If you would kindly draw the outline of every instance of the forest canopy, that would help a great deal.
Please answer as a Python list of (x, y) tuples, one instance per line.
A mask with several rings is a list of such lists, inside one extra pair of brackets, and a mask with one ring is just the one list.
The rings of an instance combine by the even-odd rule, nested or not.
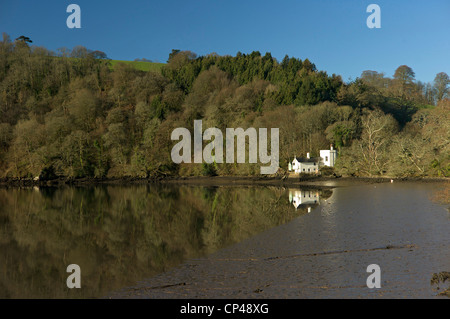
[(139, 177), (207, 175), (259, 175), (259, 164), (174, 164), (169, 155), (174, 142), (170, 138), (172, 130), (180, 126), (193, 130), (193, 120), (202, 119), (205, 127), (216, 127), (222, 130), (228, 127), (280, 128), (280, 174), (284, 173), (292, 156), (310, 153), (314, 157), (333, 143), (339, 154), (335, 169), (339, 174), (361, 176), (450, 176), (450, 78), (445, 72), (438, 73), (433, 83), (416, 81), (413, 69), (406, 65), (399, 66), (391, 78), (377, 71), (367, 70), (354, 80), (346, 84), (340, 76), (320, 71), (311, 61), (286, 56), (279, 62), (269, 53), (262, 54), (257, 51), (246, 54), (239, 52), (234, 56), (220, 56), (214, 53), (204, 56), (188, 51), (173, 50), (161, 71), (141, 71), (123, 63), (111, 64), (105, 53), (78, 46), (71, 50), (63, 48), (56, 53), (19, 38), (13, 41), (5, 33), (0, 44), (0, 178), (105, 177)]

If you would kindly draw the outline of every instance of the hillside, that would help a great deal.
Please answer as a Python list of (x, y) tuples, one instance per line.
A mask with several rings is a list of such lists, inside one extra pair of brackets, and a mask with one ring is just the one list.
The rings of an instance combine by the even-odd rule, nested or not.
[[(146, 62), (105, 63), (105, 59), (97, 59), (80, 48), (57, 58), (52, 52), (41, 47), (31, 47), (23, 41), (12, 42), (6, 36), (0, 43), (0, 178), (28, 178), (56, 176), (71, 178), (84, 177), (137, 177), (227, 175), (251, 176), (260, 174), (261, 163), (225, 163), (199, 164), (187, 163), (175, 164), (170, 154), (176, 142), (170, 138), (175, 128), (186, 128), (192, 132), (194, 120), (203, 120), (203, 130), (214, 127), (224, 132), (228, 128), (279, 128), (279, 174), (283, 174), (294, 156), (319, 156), (319, 150), (328, 149), (332, 143), (338, 152), (335, 170), (338, 175), (365, 176), (450, 176), (450, 102), (445, 95), (437, 96), (431, 84), (425, 85), (415, 80), (413, 69), (405, 65), (399, 66), (392, 79), (375, 71), (364, 71), (360, 78), (346, 84), (340, 76), (320, 70), (310, 61), (287, 56), (281, 61), (257, 51), (247, 54), (238, 52), (235, 56), (220, 56), (213, 54), (197, 57), (193, 52), (173, 50), (166, 65)], [(141, 72), (146, 70), (157, 70), (161, 72)]]
[(118, 63), (123, 63), (131, 66), (137, 70), (148, 72), (149, 71), (160, 72), (162, 67), (166, 64), (162, 63), (146, 62), (138, 61), (134, 61), (114, 60), (110, 60), (111, 66), (114, 70), (114, 66)]

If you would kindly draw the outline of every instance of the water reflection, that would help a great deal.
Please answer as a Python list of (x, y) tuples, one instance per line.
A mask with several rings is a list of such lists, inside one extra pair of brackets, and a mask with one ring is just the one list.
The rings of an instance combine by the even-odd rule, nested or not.
[(332, 193), (332, 190), (307, 189), (306, 189), (289, 189), (289, 202), (294, 206), (296, 210), (304, 208), (309, 213), (315, 208), (320, 205), (321, 193), (322, 195), (322, 201), (330, 197)]
[[(288, 190), (280, 188), (153, 186), (120, 186), (12, 189), (0, 189), (0, 298), (86, 298), (103, 296), (109, 291), (132, 284), (136, 281), (165, 271), (181, 263), (186, 259), (208, 254), (218, 249), (237, 242), (270, 228), (287, 222), (305, 212), (307, 208), (299, 204), (294, 211), (286, 200)], [(66, 286), (68, 264), (77, 264), (81, 267), (82, 288), (69, 290)], [(300, 190), (294, 190), (292, 197), (302, 194)]]
[(313, 207), (314, 208), (319, 205), (320, 196), (319, 194), (319, 190), (300, 190), (290, 189), (289, 192), (289, 200), (294, 206), (297, 210), (300, 206), (306, 207), (309, 213)]

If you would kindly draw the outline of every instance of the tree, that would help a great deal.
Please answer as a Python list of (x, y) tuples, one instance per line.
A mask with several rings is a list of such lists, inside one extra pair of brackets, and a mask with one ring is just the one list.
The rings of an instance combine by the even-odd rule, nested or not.
[(398, 125), (394, 118), (390, 115), (386, 115), (380, 110), (371, 111), (365, 110), (361, 120), (362, 132), (360, 140), (356, 144), (359, 150), (358, 154), (353, 155), (359, 157), (359, 170), (365, 175), (371, 176), (383, 174), (386, 170), (389, 156), (387, 151), (391, 138), (398, 131)]
[(42, 125), (34, 119), (20, 121), (15, 125), (14, 132), (14, 139), (9, 149), (9, 156), (12, 168), (16, 176), (30, 176), (34, 177), (39, 175), (40, 171), (44, 167), (44, 163), (46, 155), (41, 152), (45, 143), (46, 137), (44, 125)]
[(421, 176), (424, 175), (427, 161), (432, 153), (432, 148), (428, 142), (424, 140), (421, 134), (416, 135), (410, 134), (400, 133), (393, 138), (393, 142), (390, 147), (389, 150), (391, 157), (390, 159), (389, 172), (397, 176), (413, 176), (417, 175)]
[(90, 156), (91, 158), (90, 139), (89, 134), (81, 130), (76, 130), (66, 137), (63, 142), (61, 147), (62, 153), (62, 158), (64, 165), (63, 169), (66, 175), (72, 177), (79, 177), (88, 176), (92, 174), (91, 169), (92, 171)]
[(87, 48), (83, 46), (79, 45), (80, 46), (75, 46), (72, 50), (71, 54), (69, 55), (73, 58), (86, 58), (89, 54), (89, 52)]
[(436, 76), (434, 80), (434, 88), (436, 91), (436, 98), (438, 102), (440, 101), (448, 94), (449, 90), (450, 79), (448, 75), (444, 72), (439, 72)]
[(102, 51), (96, 50), (89, 53), (94, 59), (108, 59), (107, 54)]
[(346, 146), (354, 137), (356, 133), (356, 123), (352, 121), (339, 121), (329, 126), (325, 131), (327, 139), (337, 148), (340, 153), (342, 147)]
[(180, 51), (179, 49), (172, 49), (172, 51), (169, 55), (169, 57), (167, 61), (168, 64)]
[(30, 38), (23, 35), (19, 36), (21, 37), (16, 38), (17, 43), (18, 42), (21, 42), (26, 44), (34, 42), (30, 39)]
[(145, 58), (137, 58), (133, 61), (140, 62), (151, 62), (149, 63), (153, 62), (152, 60)]
[(361, 80), (365, 82), (367, 84), (375, 87), (379, 89), (382, 89), (387, 87), (389, 83), (389, 79), (385, 77), (385, 75), (386, 74), (377, 72), (377, 71), (366, 70), (362, 72), (361, 76)]
[(114, 123), (109, 125), (107, 133), (103, 135), (103, 138), (105, 147), (109, 149), (111, 157), (113, 164), (120, 166), (126, 164), (128, 152), (129, 152), (128, 133), (124, 124), (122, 123)]
[(94, 123), (97, 116), (99, 112), (98, 101), (94, 94), (90, 90), (86, 89), (79, 89), (74, 94), (69, 106), (69, 110), (70, 114), (74, 117), (74, 120), (77, 126), (85, 131), (88, 131), (94, 128)]
[(6, 151), (11, 143), (13, 136), (12, 126), (7, 123), (0, 123), (0, 151)]
[(406, 65), (402, 65), (397, 68), (394, 74), (394, 79), (398, 81), (403, 84), (409, 84), (413, 83), (415, 79), (415, 75), (414, 71), (410, 67)]
[(427, 103), (431, 105), (435, 104), (435, 101), (436, 91), (434, 87), (431, 83), (426, 83), (423, 88), (422, 91), (422, 93)]
[(170, 80), (173, 81), (186, 93), (190, 91), (192, 84), (199, 73), (200, 73), (201, 69), (198, 64), (199, 61), (196, 61), (196, 54), (190, 51), (183, 51), (173, 50), (168, 63), (162, 70), (162, 74)]
[(397, 68), (394, 74), (394, 86), (396, 90), (398, 95), (404, 99), (408, 99), (412, 93), (414, 88), (415, 75), (414, 71), (410, 67), (406, 65), (402, 65)]

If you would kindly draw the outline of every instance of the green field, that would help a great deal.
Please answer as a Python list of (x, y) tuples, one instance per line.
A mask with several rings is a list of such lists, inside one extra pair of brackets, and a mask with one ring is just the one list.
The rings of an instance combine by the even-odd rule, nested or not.
[(111, 63), (111, 68), (114, 68), (115, 65), (119, 63), (124, 63), (132, 66), (138, 70), (145, 71), (151, 71), (160, 72), (162, 66), (166, 65), (163, 63), (144, 62), (140, 61), (133, 61), (113, 60), (108, 61)]

